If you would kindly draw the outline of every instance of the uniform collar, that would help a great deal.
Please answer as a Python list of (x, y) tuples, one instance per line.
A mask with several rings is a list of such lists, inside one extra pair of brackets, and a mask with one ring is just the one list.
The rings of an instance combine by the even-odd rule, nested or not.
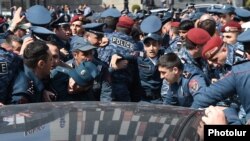
[(30, 80), (34, 82), (34, 86), (36, 87), (39, 92), (41, 92), (44, 88), (44, 86), (41, 80), (39, 79), (38, 78), (34, 73), (32, 69), (28, 68), (25, 64), (24, 66), (24, 72), (25, 74)]

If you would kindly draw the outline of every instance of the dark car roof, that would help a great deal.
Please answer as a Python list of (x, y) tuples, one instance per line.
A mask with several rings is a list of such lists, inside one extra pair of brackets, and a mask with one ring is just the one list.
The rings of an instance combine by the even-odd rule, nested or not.
[(188, 108), (171, 106), (156, 105), (141, 103), (110, 103), (88, 102), (59, 102), (57, 103), (38, 103), (34, 104), (12, 105), (2, 107), (0, 111), (0, 138), (9, 141), (16, 140), (35, 141), (62, 140), (68, 140), (72, 141), (83, 140), (115, 140), (119, 141), (122, 140), (126, 141), (135, 140), (190, 140), (194, 141), (200, 139), (196, 131), (198, 127), (203, 111)]

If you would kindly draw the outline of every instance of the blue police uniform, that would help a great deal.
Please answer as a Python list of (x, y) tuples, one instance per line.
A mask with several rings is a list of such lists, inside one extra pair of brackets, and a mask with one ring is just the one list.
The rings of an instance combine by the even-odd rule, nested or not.
[(7, 51), (4, 49), (0, 47), (0, 88), (1, 86), (0, 93), (0, 102), (4, 104), (10, 104), (11, 100), (11, 95), (13, 83), (19, 71), (19, 67), (22, 66), (22, 60), (18, 56), (11, 52)]
[(132, 37), (120, 32), (115, 32), (108, 35), (109, 41), (109, 45), (103, 48), (98, 48), (98, 58), (108, 64), (109, 64), (111, 57), (114, 54), (130, 55), (135, 49), (135, 42), (132, 38)]
[(233, 66), (232, 65), (232, 70), (223, 78), (206, 88), (204, 88), (197, 92), (194, 97), (194, 101), (192, 105), (193, 109), (194, 108), (208, 107), (209, 105), (213, 105), (220, 101), (225, 99), (235, 94), (237, 94), (243, 107), (246, 112), (246, 120), (250, 120), (250, 104), (248, 88), (250, 84), (250, 74), (249, 76), (250, 68), (250, 61), (245, 61), (247, 62), (242, 62)]
[(229, 107), (223, 110), (223, 111), (227, 120), (228, 124), (231, 125), (240, 125), (246, 122), (244, 121), (243, 121), (239, 118), (237, 109)]
[(172, 52), (177, 53), (178, 55), (178, 53), (181, 49), (181, 45), (179, 44), (180, 42), (180, 36), (175, 37), (172, 41), (171, 39), (169, 42), (169, 47), (167, 48), (170, 48)]
[(169, 105), (174, 105), (188, 107), (192, 106), (194, 94), (202, 88), (207, 86), (207, 82), (205, 80), (203, 73), (198, 69), (192, 65), (186, 64), (184, 64), (184, 68), (183, 73), (179, 80), (175, 83), (171, 85), (167, 84), (167, 81), (163, 81), (162, 91), (161, 95), (163, 99), (163, 103)]
[[(83, 98), (83, 100), (101, 101), (105, 102), (109, 102), (113, 100), (112, 95), (111, 78), (110, 74), (108, 70), (108, 68), (105, 64), (100, 61), (96, 59), (95, 59), (91, 62), (96, 65), (99, 73), (98, 74), (94, 79), (93, 81), (93, 85), (91, 89), (85, 94), (88, 98)], [(77, 67), (73, 58), (66, 63), (68, 64), (74, 68)]]
[(247, 60), (245, 53), (241, 50), (233, 48), (235, 47), (231, 45), (227, 45), (228, 52), (225, 64), (224, 65), (220, 70), (221, 72), (220, 76), (222, 77), (229, 71), (230, 71), (233, 65), (239, 63), (239, 62)]
[[(139, 85), (137, 84), (133, 84), (137, 82), (137, 74), (135, 74), (136, 70), (136, 64), (132, 63), (129, 63), (126, 69), (115, 70), (111, 72), (112, 86), (112, 95), (114, 96), (114, 100), (117, 101), (131, 101), (131, 96), (133, 92), (133, 90)], [(118, 55), (128, 56), (134, 52), (135, 48), (135, 42), (132, 38), (132, 37), (120, 32), (115, 32), (111, 34), (109, 34), (109, 45), (103, 48), (98, 48), (98, 58), (108, 64), (110, 63), (111, 56), (114, 54), (120, 54)]]
[(187, 63), (188, 64), (193, 65), (202, 71), (204, 74), (207, 82), (210, 83), (211, 79), (214, 78), (218, 78), (218, 76), (215, 72), (214, 74), (214, 70), (212, 70), (209, 66), (209, 65), (205, 59), (201, 58), (200, 57), (195, 59), (192, 57), (191, 56), (187, 50), (188, 49), (182, 48), (181, 53), (180, 51), (179, 56), (183, 62), (183, 63)]
[(160, 56), (164, 54), (164, 52), (165, 51), (161, 50), (157, 53), (159, 54), (153, 59), (145, 56), (139, 56), (137, 59), (138, 68), (139, 72), (141, 88), (140, 96), (142, 101), (145, 101), (158, 104), (162, 103), (161, 94), (162, 79), (160, 77), (160, 73), (159, 73), (157, 65), (156, 65)]
[(15, 104), (29, 103), (42, 102), (42, 93), (44, 89), (44, 85), (42, 81), (38, 78), (37, 77), (32, 70), (25, 65), (23, 67), (23, 71), (20, 71), (15, 81), (13, 86), (12, 99), (12, 103)]

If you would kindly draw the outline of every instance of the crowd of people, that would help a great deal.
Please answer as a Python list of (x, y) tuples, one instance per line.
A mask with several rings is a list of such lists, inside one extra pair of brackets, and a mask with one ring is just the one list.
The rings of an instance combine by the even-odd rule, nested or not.
[[(249, 94), (247, 89), (250, 84), (250, 65), (249, 61), (250, 45), (250, 32), (249, 27), (250, 11), (227, 4), (218, 7), (214, 6), (209, 7), (206, 13), (197, 12), (193, 4), (188, 4), (188, 10), (183, 13), (179, 10), (173, 11), (162, 11), (154, 14), (142, 9), (133, 14), (128, 9), (120, 11), (113, 7), (99, 13), (93, 13), (87, 5), (80, 6), (72, 14), (69, 10), (61, 11), (52, 10), (36, 4), (24, 11), (21, 7), (17, 8), (12, 19), (8, 21), (1, 16), (0, 23), (1, 38), (0, 59), (0, 105), (58, 101), (96, 101), (109, 102), (113, 101), (130, 102), (142, 102), (198, 108), (204, 108), (208, 107), (202, 120), (208, 124), (247, 124), (250, 117)], [(214, 119), (216, 114), (223, 117)]]

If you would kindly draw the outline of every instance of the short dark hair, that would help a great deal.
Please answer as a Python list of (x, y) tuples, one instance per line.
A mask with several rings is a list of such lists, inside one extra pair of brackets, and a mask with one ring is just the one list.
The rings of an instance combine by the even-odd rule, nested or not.
[(47, 52), (49, 49), (45, 42), (38, 40), (35, 41), (29, 44), (28, 45), (25, 49), (23, 54), (23, 58), (24, 64), (30, 68), (34, 69), (37, 65), (37, 63), (41, 60), (47, 61), (48, 60), (48, 56), (49, 56), (48, 52)]
[(180, 58), (174, 53), (168, 53), (166, 54), (165, 54), (160, 57), (157, 65), (161, 67), (171, 68), (176, 67), (181, 70), (183, 70), (183, 63), (182, 63)]
[(187, 38), (186, 37), (185, 43), (186, 49), (189, 50), (193, 49), (198, 45), (192, 42), (192, 41)]
[(210, 35), (211, 36), (213, 36), (215, 34), (216, 28), (216, 22), (213, 20), (208, 19), (206, 20), (205, 20), (199, 23), (198, 26), (198, 27), (203, 29), (207, 31)]
[(114, 17), (109, 16), (103, 19), (105, 20), (103, 21), (106, 25), (107, 26), (104, 28), (109, 29), (115, 30), (117, 22), (118, 22), (118, 18), (114, 18)]
[(183, 22), (182, 20), (179, 26), (179, 30), (187, 30), (187, 31), (193, 28), (194, 28), (194, 22), (190, 20), (184, 20)]

